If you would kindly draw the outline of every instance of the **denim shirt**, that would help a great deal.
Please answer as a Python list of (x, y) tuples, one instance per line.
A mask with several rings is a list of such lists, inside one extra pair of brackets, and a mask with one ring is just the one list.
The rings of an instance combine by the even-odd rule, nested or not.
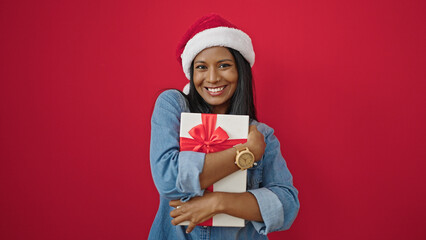
[(186, 226), (172, 226), (170, 214), (173, 208), (169, 206), (169, 200), (181, 199), (181, 201), (187, 201), (193, 197), (203, 195), (204, 190), (200, 188), (199, 176), (203, 168), (205, 153), (186, 151), (179, 152), (179, 137), (181, 112), (190, 112), (186, 99), (177, 90), (167, 90), (160, 94), (156, 102), (151, 121), (150, 165), (153, 179), (160, 196), (160, 205), (150, 231), (149, 239), (158, 240), (168, 239), (172, 240), (179, 239), (267, 239), (267, 233), (289, 229), (297, 214), (300, 206), (298, 198), (298, 191), (293, 185), (292, 177), (281, 154), (279, 142), (273, 133), (273, 129), (252, 119), (250, 124), (256, 125), (259, 131), (264, 135), (266, 146), (264, 155), (257, 165), (247, 170), (247, 191), (254, 195), (257, 200), (263, 220), (263, 222), (251, 221), (245, 221), (245, 227), (206, 227), (198, 226), (189, 234), (185, 233)]

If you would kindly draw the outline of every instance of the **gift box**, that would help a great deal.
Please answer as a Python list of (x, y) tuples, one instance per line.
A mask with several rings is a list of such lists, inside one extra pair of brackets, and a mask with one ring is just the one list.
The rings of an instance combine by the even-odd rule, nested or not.
[[(180, 151), (192, 151), (210, 153), (225, 150), (238, 144), (246, 142), (249, 129), (249, 116), (245, 115), (213, 114), (187, 113), (181, 113), (180, 138)], [(239, 193), (246, 192), (247, 170), (242, 171), (240, 170), (218, 181), (207, 189), (213, 192), (230, 192)], [(197, 225), (205, 226), (244, 227), (246, 220), (225, 214), (217, 214), (212, 219)], [(184, 222), (180, 225), (188, 225), (190, 222)]]

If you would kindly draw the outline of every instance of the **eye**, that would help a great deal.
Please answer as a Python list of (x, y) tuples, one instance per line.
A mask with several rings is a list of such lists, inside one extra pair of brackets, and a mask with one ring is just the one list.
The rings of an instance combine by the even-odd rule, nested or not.
[(195, 69), (198, 69), (203, 70), (208, 68), (204, 65), (199, 65), (195, 66)]
[(224, 63), (220, 65), (219, 68), (226, 68), (231, 66), (231, 65), (227, 63)]

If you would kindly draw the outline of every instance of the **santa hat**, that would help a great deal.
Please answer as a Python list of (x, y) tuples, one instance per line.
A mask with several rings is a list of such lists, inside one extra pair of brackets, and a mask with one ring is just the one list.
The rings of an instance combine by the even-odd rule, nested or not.
[[(250, 66), (253, 66), (255, 61), (255, 55), (250, 37), (247, 34), (240, 30), (234, 25), (216, 14), (209, 14), (196, 21), (185, 34), (180, 42), (179, 42), (176, 54), (178, 60), (181, 64), (186, 77), (190, 80), (190, 70), (192, 61), (200, 52), (209, 47), (220, 46), (232, 48), (236, 50), (249, 62)], [(184, 90), (185, 94), (189, 92), (189, 85), (187, 85)]]

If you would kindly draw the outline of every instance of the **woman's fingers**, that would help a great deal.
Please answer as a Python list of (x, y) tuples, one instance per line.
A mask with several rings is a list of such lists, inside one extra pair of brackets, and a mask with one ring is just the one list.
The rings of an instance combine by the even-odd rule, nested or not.
[(195, 227), (197, 225), (191, 222), (190, 223), (187, 228), (186, 230), (186, 234), (187, 233), (193, 232), (192, 231)]
[(175, 208), (183, 204), (180, 200), (171, 200), (169, 203), (170, 206)]
[(266, 144), (264, 140), (264, 135), (259, 131), (255, 125), (250, 125), (250, 130), (247, 139), (247, 144), (250, 150), (255, 156), (255, 160), (258, 161), (262, 158), (263, 155), (265, 150)]
[[(184, 215), (181, 215), (177, 217), (172, 220), (171, 222), (173, 225), (177, 225), (185, 221), (188, 221)], [(193, 231), (193, 230), (197, 225), (195, 223), (191, 222), (189, 222), (189, 224), (186, 230), (186, 233), (189, 233)]]
[(185, 219), (188, 217), (184, 215), (180, 215), (180, 216), (174, 218), (171, 222), (173, 225), (177, 225), (183, 222), (188, 220), (189, 219)]
[(178, 200), (174, 200), (169, 202), (169, 206), (176, 207), (170, 212), (170, 216), (173, 218), (171, 222), (173, 225), (177, 225), (185, 221), (189, 221), (189, 225), (187, 228), (188, 233), (194, 229), (196, 225), (209, 219), (215, 215), (215, 201), (217, 201), (216, 195), (214, 193), (207, 192), (201, 197), (197, 197), (193, 198), (187, 202), (181, 202)]
[(180, 208), (177, 208), (175, 209), (170, 212), (170, 216), (173, 218), (178, 217), (176, 216), (182, 215), (183, 212), (182, 211)]

